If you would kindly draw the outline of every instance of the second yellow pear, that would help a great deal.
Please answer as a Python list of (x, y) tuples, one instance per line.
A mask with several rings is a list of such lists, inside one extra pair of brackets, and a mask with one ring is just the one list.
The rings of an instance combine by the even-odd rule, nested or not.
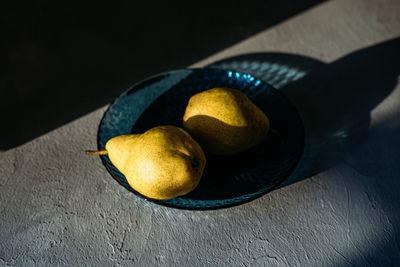
[(189, 101), (183, 117), (183, 124), (185, 129), (201, 144), (203, 148), (217, 155), (232, 155), (246, 150), (258, 144), (267, 136), (270, 125), (269, 119), (260, 108), (255, 105), (246, 95), (239, 90), (225, 87), (218, 87), (201, 92), (192, 96)]

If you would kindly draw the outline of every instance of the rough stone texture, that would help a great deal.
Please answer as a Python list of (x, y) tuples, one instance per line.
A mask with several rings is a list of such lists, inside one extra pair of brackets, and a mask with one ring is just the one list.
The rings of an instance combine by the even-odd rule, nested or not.
[[(364, 266), (396, 266), (400, 264), (400, 199), (399, 195), (400, 159), (400, 87), (396, 79), (397, 85), (386, 97), (371, 110), (368, 129), (360, 128), (359, 138), (351, 141), (351, 146), (339, 146), (338, 151), (328, 151), (331, 147), (312, 133), (314, 128), (307, 128), (308, 137), (305, 154), (293, 176), (313, 167), (310, 175), (298, 181), (292, 177), (280, 188), (250, 203), (226, 209), (206, 211), (191, 211), (171, 209), (147, 202), (134, 196), (111, 178), (98, 158), (85, 156), (82, 150), (96, 147), (97, 128), (105, 107), (19, 147), (0, 153), (0, 266), (82, 266), (122, 266), (127, 265), (150, 266)], [(327, 2), (202, 61), (195, 66), (203, 66), (220, 59), (244, 53), (276, 51), (304, 55), (327, 62), (332, 62), (347, 54), (398, 36), (400, 32), (400, 1), (341, 1)], [(307, 120), (312, 112), (300, 103), (296, 103), (307, 127), (311, 125)], [(320, 151), (317, 161), (309, 156), (317, 146)]]

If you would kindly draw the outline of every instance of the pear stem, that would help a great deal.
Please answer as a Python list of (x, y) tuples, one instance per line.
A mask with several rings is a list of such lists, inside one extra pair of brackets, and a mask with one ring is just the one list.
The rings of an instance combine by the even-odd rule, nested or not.
[(87, 155), (106, 155), (108, 154), (107, 150), (96, 150), (98, 151), (90, 150), (86, 150), (85, 153)]

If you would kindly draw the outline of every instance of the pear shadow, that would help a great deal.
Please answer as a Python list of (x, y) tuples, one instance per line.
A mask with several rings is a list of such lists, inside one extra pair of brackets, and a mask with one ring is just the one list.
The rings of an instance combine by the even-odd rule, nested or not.
[(273, 53), (259, 53), (243, 55), (224, 59), (209, 66), (225, 69), (229, 69), (249, 73), (258, 77), (277, 88), (289, 98), (296, 107), (303, 121), (305, 129), (305, 144), (304, 153), (298, 167), (280, 186), (285, 186), (305, 179), (330, 168), (341, 162), (347, 162), (362, 174), (378, 175), (370, 172), (374, 168), (370, 161), (360, 155), (355, 159), (351, 151), (356, 151), (364, 142), (369, 132), (371, 111), (381, 103), (395, 88), (400, 71), (400, 38), (396, 38), (349, 54), (329, 64), (314, 59), (296, 55)]

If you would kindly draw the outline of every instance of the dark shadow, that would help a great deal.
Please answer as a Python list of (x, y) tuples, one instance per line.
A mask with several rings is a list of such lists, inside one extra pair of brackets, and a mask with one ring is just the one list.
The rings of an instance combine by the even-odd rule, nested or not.
[[(232, 69), (253, 74), (278, 88), (288, 96), (297, 108), (305, 125), (306, 135), (306, 145), (303, 157), (298, 168), (290, 180), (285, 181), (283, 186), (309, 177), (335, 165), (344, 160), (348, 160), (348, 152), (353, 151), (362, 144), (369, 132), (371, 111), (389, 95), (397, 84), (397, 79), (400, 73), (400, 37), (392, 40), (352, 53), (334, 62), (327, 64), (308, 58), (295, 55), (266, 53), (244, 55), (226, 59), (211, 65), (213, 67)], [(365, 173), (374, 166), (358, 166), (361, 161), (353, 159), (352, 165), (361, 173)], [(395, 139), (392, 143), (399, 143)]]
[(44, 1), (24, 2), (5, 1), (1, 3), (0, 26), (2, 37), (0, 46), (5, 67), (0, 75), (1, 103), (4, 129), (1, 133), (0, 149), (5, 150), (22, 144), (68, 122), (109, 103), (130, 85), (150, 75), (173, 69), (183, 68), (296, 14), (324, 1), (320, 0), (296, 1), (292, 0), (274, 1), (264, 1), (258, 0), (243, 2), (233, 1), (213, 2), (211, 6), (201, 1), (189, 1), (178, 4), (168, 1), (139, 1), (80, 3), (76, 5), (66, 2)]

